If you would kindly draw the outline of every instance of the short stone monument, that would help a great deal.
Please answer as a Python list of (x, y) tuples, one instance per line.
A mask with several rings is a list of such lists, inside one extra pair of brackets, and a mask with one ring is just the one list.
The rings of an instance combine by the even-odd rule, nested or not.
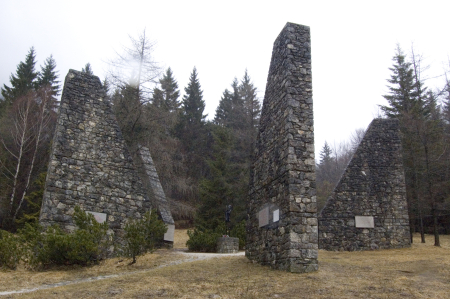
[(293, 272), (310, 272), (318, 269), (318, 233), (315, 174), (312, 86), (311, 63), (310, 32), (309, 27), (291, 23), (287, 23), (279, 35), (274, 44), (260, 122), (260, 130), (257, 138), (251, 170), (248, 209), (249, 218), (247, 222), (246, 256), (257, 263), (269, 265), (273, 268)]
[[(100, 222), (107, 222), (114, 235), (115, 241), (121, 242), (124, 233), (123, 229), (127, 219), (138, 219), (153, 207), (160, 211), (161, 218), (169, 224), (174, 224), (167, 206), (158, 202), (159, 191), (155, 191), (156, 202), (152, 202), (149, 193), (142, 181), (123, 138), (111, 106), (105, 95), (104, 90), (98, 77), (73, 70), (70, 70), (66, 77), (60, 105), (56, 129), (52, 147), (40, 217), (40, 223), (44, 225), (57, 224), (69, 231), (75, 228), (72, 218), (74, 207), (78, 205), (84, 210), (92, 214)], [(173, 241), (173, 228), (169, 227), (167, 239)], [(143, 157), (144, 163), (149, 158)], [(143, 154), (149, 153), (147, 149)]]
[(329, 250), (345, 250), (350, 251), (410, 247), (410, 233), (403, 164), (398, 120), (392, 119), (374, 119), (369, 126), (365, 135), (336, 187), (319, 216), (319, 248)]
[(220, 253), (237, 253), (239, 250), (239, 238), (231, 237), (219, 237), (217, 240), (217, 252)]

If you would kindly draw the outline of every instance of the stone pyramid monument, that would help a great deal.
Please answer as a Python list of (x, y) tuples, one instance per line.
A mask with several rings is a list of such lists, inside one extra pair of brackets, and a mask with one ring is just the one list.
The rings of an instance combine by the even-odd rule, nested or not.
[(336, 187), (319, 216), (319, 248), (329, 250), (349, 250), (347, 251), (377, 249), (398, 248), (410, 246), (410, 233), (403, 164), (398, 120), (392, 119), (374, 119), (369, 126), (365, 135)]
[[(107, 222), (114, 235), (116, 241), (121, 242), (124, 233), (123, 229), (127, 219), (138, 219), (153, 207), (160, 212), (161, 217), (169, 227), (168, 232), (165, 237), (166, 242), (173, 242), (173, 231), (174, 223), (166, 202), (162, 190), (149, 190), (152, 183), (145, 180), (159, 180), (157, 176), (141, 177), (126, 145), (109, 102), (106, 98), (104, 90), (98, 77), (73, 70), (70, 70), (66, 77), (60, 105), (56, 129), (52, 147), (40, 217), (40, 222), (44, 225), (57, 224), (69, 231), (75, 228), (72, 219), (74, 208), (77, 205), (87, 212), (92, 213), (99, 222)], [(149, 152), (146, 148), (146, 158), (148, 163)], [(155, 201), (155, 193), (160, 195)]]

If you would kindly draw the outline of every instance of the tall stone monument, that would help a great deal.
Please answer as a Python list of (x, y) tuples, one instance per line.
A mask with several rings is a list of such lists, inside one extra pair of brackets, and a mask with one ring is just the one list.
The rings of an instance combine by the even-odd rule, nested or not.
[(251, 260), (274, 267), (272, 268), (294, 272), (310, 272), (318, 269), (318, 232), (315, 174), (312, 86), (311, 63), (310, 32), (309, 27), (291, 23), (287, 23), (275, 41), (273, 49), (260, 122), (260, 129), (257, 139), (251, 171), (248, 210), (246, 256)]
[(390, 119), (374, 119), (369, 126), (365, 135), (336, 187), (319, 216), (319, 248), (329, 250), (349, 250), (347, 251), (377, 249), (398, 248), (410, 246), (410, 233), (403, 164), (398, 120)]
[[(142, 181), (151, 177), (141, 179), (120, 131), (118, 124), (109, 102), (105, 96), (104, 90), (98, 77), (73, 70), (70, 70), (66, 77), (60, 105), (56, 129), (52, 147), (40, 217), (40, 222), (45, 225), (58, 224), (69, 231), (75, 229), (72, 217), (76, 205), (93, 214), (99, 222), (107, 222), (114, 234), (115, 241), (121, 242), (124, 233), (123, 229), (127, 219), (138, 219), (153, 207), (159, 209), (159, 207)], [(162, 217), (164, 221), (169, 219), (169, 224), (173, 225), (172, 217), (167, 217), (167, 210)], [(166, 236), (166, 241), (173, 241), (173, 236)]]

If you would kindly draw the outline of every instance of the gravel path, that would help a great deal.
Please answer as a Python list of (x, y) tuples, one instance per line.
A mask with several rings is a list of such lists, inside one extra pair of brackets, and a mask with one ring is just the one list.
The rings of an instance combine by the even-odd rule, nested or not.
[(0, 292), (0, 296), (4, 296), (8, 295), (17, 294), (28, 293), (40, 290), (75, 284), (87, 282), (91, 282), (100, 280), (113, 278), (140, 273), (148, 272), (157, 269), (180, 264), (213, 258), (219, 258), (233, 256), (241, 256), (245, 255), (245, 252), (240, 252), (233, 254), (200, 253), (196, 253), (188, 252), (183, 249), (173, 249), (174, 254), (178, 254), (181, 256), (186, 256), (189, 258), (182, 258), (159, 266), (154, 268), (122, 273), (86, 278), (68, 281), (64, 281), (52, 284), (47, 284), (32, 288)]

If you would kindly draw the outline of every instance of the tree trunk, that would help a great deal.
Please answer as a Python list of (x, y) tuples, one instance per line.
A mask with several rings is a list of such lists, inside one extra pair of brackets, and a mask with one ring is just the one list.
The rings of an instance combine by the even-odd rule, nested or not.
[(434, 203), (432, 212), (433, 222), (433, 227), (435, 242), (434, 246), (440, 246), (440, 240), (438, 228), (438, 217), (437, 213), (436, 204)]

